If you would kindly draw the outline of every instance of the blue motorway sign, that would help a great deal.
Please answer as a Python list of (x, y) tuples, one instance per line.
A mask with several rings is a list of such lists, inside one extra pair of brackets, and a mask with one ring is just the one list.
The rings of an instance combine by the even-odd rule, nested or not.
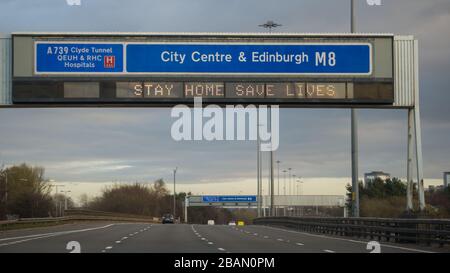
[(44, 73), (116, 73), (124, 71), (123, 44), (119, 43), (70, 43), (38, 42), (35, 47), (35, 74)]
[(210, 73), (231, 74), (299, 74), (326, 75), (330, 74), (357, 75), (370, 75), (372, 70), (371, 57), (371, 44), (365, 44), (128, 44), (126, 50), (127, 58), (126, 70), (131, 73), (185, 73), (206, 74)]
[(257, 202), (257, 197), (255, 196), (202, 196), (202, 202), (205, 203), (253, 203)]
[(35, 48), (35, 74), (59, 74), (93, 73), (148, 74), (206, 74), (255, 75), (262, 74), (291, 75), (372, 75), (372, 46), (368, 43), (351, 43), (283, 44), (244, 44), (230, 43), (224, 44), (186, 43), (182, 44), (174, 43), (93, 43), (69, 42), (65, 43), (45, 42), (37, 42)]

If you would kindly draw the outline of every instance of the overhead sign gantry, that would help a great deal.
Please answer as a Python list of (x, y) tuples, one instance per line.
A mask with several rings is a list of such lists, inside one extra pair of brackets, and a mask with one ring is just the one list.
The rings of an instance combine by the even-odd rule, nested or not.
[(31, 34), (13, 34), (13, 79), (12, 100), (14, 104), (142, 104), (161, 106), (165, 104), (192, 103), (194, 97), (202, 97), (205, 103), (278, 104), (284, 106), (333, 104), (338, 105), (390, 105), (394, 104), (393, 35), (318, 35), (313, 34), (269, 36), (265, 34), (210, 34), (206, 35), (184, 34), (57, 34), (35, 33)]

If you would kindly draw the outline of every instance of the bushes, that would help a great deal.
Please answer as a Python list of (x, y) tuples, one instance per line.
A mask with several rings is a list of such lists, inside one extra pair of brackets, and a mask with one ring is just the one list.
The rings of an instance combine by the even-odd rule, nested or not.
[(397, 218), (401, 216), (404, 212), (406, 207), (406, 197), (393, 196), (391, 197), (387, 197), (382, 199), (380, 198), (371, 198), (367, 197), (360, 200), (360, 216), (365, 217), (391, 218)]
[(103, 190), (102, 196), (94, 199), (88, 206), (91, 209), (102, 211), (133, 214), (151, 216), (160, 216), (166, 212), (170, 207), (170, 199), (168, 195), (168, 192), (163, 181), (159, 180), (150, 186), (136, 183), (131, 185), (116, 185), (110, 188), (107, 188)]

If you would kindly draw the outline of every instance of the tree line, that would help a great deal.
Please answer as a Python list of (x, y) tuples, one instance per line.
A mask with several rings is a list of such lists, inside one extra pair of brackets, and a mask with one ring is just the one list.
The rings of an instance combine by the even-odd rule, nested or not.
[[(24, 218), (47, 217), (57, 216), (60, 212), (66, 197), (58, 193), (52, 196), (52, 186), (49, 180), (45, 179), (45, 170), (41, 167), (33, 167), (26, 164), (14, 166), (8, 168), (0, 168), (0, 219), (3, 220), (7, 219), (7, 216)], [(73, 206), (73, 201), (68, 197), (68, 207)]]
[[(141, 215), (153, 217), (160, 217), (166, 214), (173, 214), (173, 195), (167, 188), (166, 184), (161, 178), (150, 184), (144, 184), (140, 183), (128, 184), (117, 184), (113, 186), (104, 188), (100, 196), (96, 197), (91, 200), (86, 196), (82, 196), (80, 202), (84, 208), (88, 209), (111, 212)], [(257, 216), (254, 210), (238, 209), (233, 210), (209, 207), (190, 207), (188, 213), (188, 219), (190, 223), (206, 224), (208, 220), (213, 220), (218, 224), (226, 224), (231, 221), (243, 220), (249, 223)], [(176, 194), (176, 213), (175, 218), (179, 219), (184, 223), (185, 218), (184, 207), (185, 197), (192, 194), (190, 193), (181, 192)]]
[[(67, 200), (68, 208), (74, 208), (75, 204), (71, 198), (59, 193), (53, 192), (53, 185), (45, 176), (45, 169), (41, 167), (33, 167), (26, 164), (22, 164), (8, 168), (0, 168), (0, 220), (15, 218), (32, 218), (61, 216), (64, 209), (64, 204)], [(161, 178), (151, 183), (118, 184), (104, 188), (99, 196), (91, 198), (86, 194), (80, 195), (78, 207), (82, 208), (101, 211), (140, 215), (152, 217), (160, 217), (166, 213), (173, 214), (173, 195)], [(249, 222), (256, 217), (254, 210), (236, 209), (232, 210), (206, 207), (199, 208), (189, 208), (189, 220), (193, 223), (205, 223), (209, 220), (214, 220), (219, 224), (225, 224), (230, 221), (243, 220)], [(184, 222), (184, 203), (186, 195), (191, 195), (191, 193), (180, 192), (176, 194), (176, 217)]]
[[(419, 212), (418, 209), (417, 195), (418, 195), (417, 187), (413, 187), (413, 204), (415, 209), (410, 212), (406, 212), (406, 201), (407, 187), (406, 183), (397, 178), (383, 180), (378, 178), (368, 182), (365, 186), (360, 180), (359, 185), (360, 209), (360, 217), (367, 217), (395, 218), (402, 217), (415, 217), (446, 218), (450, 217), (450, 187), (425, 192), (426, 208), (424, 212)], [(347, 208), (350, 213), (352, 210), (352, 187), (349, 183), (346, 187), (347, 191)]]

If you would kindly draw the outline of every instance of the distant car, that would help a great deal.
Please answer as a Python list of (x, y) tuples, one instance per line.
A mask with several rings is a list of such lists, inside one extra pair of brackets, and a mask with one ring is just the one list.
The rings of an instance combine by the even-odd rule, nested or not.
[(236, 222), (232, 221), (230, 221), (228, 225), (231, 226), (236, 226)]
[(215, 221), (213, 220), (208, 220), (207, 224), (208, 222), (208, 225), (215, 225)]
[(165, 214), (164, 216), (163, 214), (162, 220), (162, 224), (172, 224), (174, 223), (174, 219), (173, 215), (169, 214)]

